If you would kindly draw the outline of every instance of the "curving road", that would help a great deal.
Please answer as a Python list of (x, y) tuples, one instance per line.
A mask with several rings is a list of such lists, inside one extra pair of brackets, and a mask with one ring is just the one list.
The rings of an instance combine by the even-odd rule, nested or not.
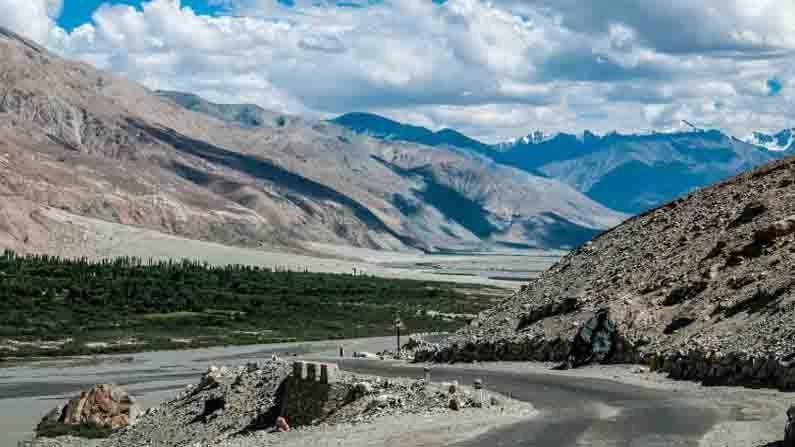
[[(628, 385), (606, 380), (569, 377), (551, 374), (498, 372), (437, 367), (433, 371), (433, 381), (458, 381), (467, 385), (477, 378), (483, 379), (487, 389), (533, 404), (540, 412), (540, 416), (532, 420), (489, 432), (475, 439), (458, 445), (462, 447), (575, 446), (636, 446), (640, 447), (671, 446), (697, 446), (699, 441), (719, 419), (717, 412), (681, 398), (672, 397), (671, 393)], [(364, 360), (342, 360), (339, 367), (351, 372), (397, 377), (421, 377), (423, 373), (421, 368)]]

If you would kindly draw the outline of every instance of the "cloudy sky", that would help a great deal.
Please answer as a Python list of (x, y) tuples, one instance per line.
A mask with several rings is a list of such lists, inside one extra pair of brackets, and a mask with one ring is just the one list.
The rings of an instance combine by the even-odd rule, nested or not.
[(639, 131), (675, 128), (683, 118), (703, 127), (715, 127), (742, 137), (755, 130), (772, 131), (795, 125), (795, 2), (788, 0), (182, 0), (120, 1), (79, 0), (0, 0), (0, 24), (26, 35), (63, 56), (80, 59), (140, 81), (152, 88), (190, 91), (221, 102), (252, 102), (273, 110), (323, 118), (351, 111), (370, 111), (433, 128), (451, 127), (493, 143), (534, 131)]

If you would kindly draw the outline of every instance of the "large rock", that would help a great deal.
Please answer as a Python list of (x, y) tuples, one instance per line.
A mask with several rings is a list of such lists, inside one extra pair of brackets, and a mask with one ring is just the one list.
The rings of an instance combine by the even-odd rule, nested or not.
[(780, 220), (757, 232), (755, 235), (755, 240), (765, 243), (770, 243), (778, 239), (789, 235), (795, 233), (795, 216), (790, 216), (790, 217)]
[(611, 321), (607, 310), (601, 310), (592, 318), (587, 321), (579, 330), (573, 344), (567, 359), (560, 367), (562, 369), (569, 369), (592, 363), (601, 363), (607, 360), (613, 350), (614, 342), (617, 337), (616, 324)]
[(54, 424), (77, 425), (89, 424), (110, 427), (115, 429), (135, 424), (137, 417), (142, 411), (124, 387), (108, 384), (101, 384), (87, 391), (83, 391), (80, 396), (69, 401), (63, 405), (59, 405), (46, 415), (37, 427), (37, 434), (41, 433), (44, 429)]

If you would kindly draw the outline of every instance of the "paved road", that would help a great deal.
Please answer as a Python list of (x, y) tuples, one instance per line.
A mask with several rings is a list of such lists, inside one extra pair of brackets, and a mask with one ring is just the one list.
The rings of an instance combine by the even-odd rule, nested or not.
[[(433, 381), (448, 381), (457, 380), (467, 385), (477, 378), (483, 378), (486, 388), (533, 404), (541, 413), (538, 418), (502, 429), (493, 431), (463, 444), (459, 447), (578, 446), (636, 446), (640, 447), (673, 446), (697, 446), (699, 440), (719, 419), (717, 412), (673, 396), (668, 392), (647, 389), (605, 380), (567, 377), (551, 374), (497, 372), (438, 367), (433, 370)], [(422, 377), (422, 369), (410, 366), (399, 366), (364, 360), (345, 360), (340, 363), (341, 368), (353, 372), (387, 376)]]
[[(487, 388), (531, 403), (542, 412), (540, 417), (514, 426), (493, 431), (460, 447), (569, 446), (575, 445), (602, 446), (658, 446), (697, 445), (697, 440), (720, 418), (715, 412), (695, 405), (670, 393), (625, 385), (610, 381), (567, 377), (550, 374), (495, 372), (438, 367), (434, 369), (433, 378), (439, 381), (458, 380), (467, 385), (477, 378), (484, 378)], [(26, 439), (36, 421), (57, 403), (96, 383), (112, 382), (129, 385), (131, 392), (146, 406), (158, 403), (189, 383), (194, 383), (210, 364), (237, 365), (285, 352), (334, 357), (341, 342), (349, 353), (356, 350), (374, 352), (392, 347), (392, 337), (338, 342), (221, 348), (176, 352), (145, 353), (128, 356), (132, 360), (81, 364), (24, 365), (0, 370), (0, 446), (15, 445), (18, 440)], [(355, 372), (388, 376), (421, 377), (421, 368), (378, 361), (347, 359), (339, 362), (342, 368)]]

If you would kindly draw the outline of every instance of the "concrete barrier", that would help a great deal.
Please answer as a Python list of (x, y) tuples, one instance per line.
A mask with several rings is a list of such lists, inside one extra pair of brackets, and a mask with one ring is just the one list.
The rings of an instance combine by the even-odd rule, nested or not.
[(349, 402), (351, 386), (338, 380), (339, 368), (336, 363), (302, 362), (297, 361), (293, 363), (293, 376), (288, 380), (284, 400), (285, 405), (282, 411), (284, 416), (295, 426), (307, 425), (315, 421), (322, 420)]
[(306, 380), (309, 381), (313, 382), (318, 380), (319, 373), (318, 368), (319, 370), (318, 365), (317, 363), (307, 363), (306, 366)]

